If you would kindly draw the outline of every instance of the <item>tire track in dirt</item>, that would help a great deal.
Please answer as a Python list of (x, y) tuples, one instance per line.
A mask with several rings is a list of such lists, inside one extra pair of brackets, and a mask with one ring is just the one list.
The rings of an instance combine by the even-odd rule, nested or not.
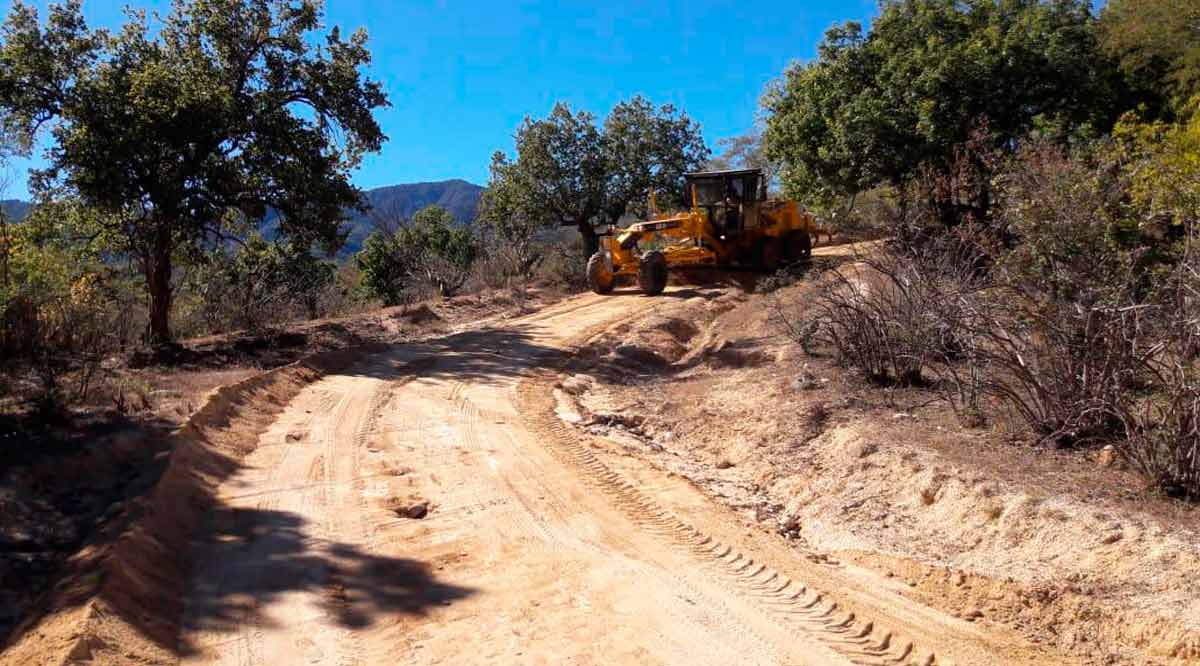
[(563, 423), (553, 412), (552, 383), (544, 379), (523, 381), (518, 390), (518, 396), (532, 430), (547, 433), (551, 453), (579, 471), (587, 483), (602, 492), (632, 520), (645, 530), (705, 560), (720, 578), (760, 604), (777, 619), (795, 630), (813, 638), (855, 664), (866, 666), (888, 666), (900, 664), (945, 665), (950, 662), (938, 660), (931, 650), (918, 648), (913, 641), (841, 606), (831, 595), (810, 585), (789, 579), (763, 564), (759, 564), (733, 547), (719, 542), (686, 523), (642, 493), (605, 465), (580, 440), (580, 436)]
[[(718, 600), (694, 587), (684, 577), (651, 564), (637, 561), (638, 547), (615, 532), (606, 534), (603, 544), (579, 538), (577, 534), (564, 534), (553, 525), (568, 523), (573, 513), (548, 485), (528, 470), (538, 469), (538, 462), (522, 454), (522, 447), (509, 436), (509, 451), (522, 459), (510, 469), (509, 474), (497, 478), (515, 500), (523, 528), (537, 535), (544, 548), (580, 553), (588, 557), (612, 559), (614, 546), (629, 558), (625, 570), (630, 578), (636, 580), (653, 580), (665, 588), (684, 591), (678, 598), (684, 599), (694, 612), (682, 613), (675, 604), (663, 605), (659, 610), (672, 618), (676, 626), (697, 626), (704, 630), (693, 635), (694, 640), (703, 645), (702, 650), (678, 651), (671, 663), (694, 663), (697, 651), (707, 655), (717, 663), (770, 664), (786, 663), (787, 649), (777, 645), (746, 624), (737, 622), (735, 614)], [(450, 394), (466, 422), (467, 440), (476, 443), (480, 441), (478, 423), (481, 418), (493, 421), (511, 420), (510, 416), (477, 407), (467, 394), (465, 385), (456, 383)], [(734, 647), (710, 636), (740, 635), (750, 639)], [(657, 639), (667, 646), (671, 640), (660, 630), (656, 630)], [(537, 503), (525, 500), (526, 496), (539, 498)]]

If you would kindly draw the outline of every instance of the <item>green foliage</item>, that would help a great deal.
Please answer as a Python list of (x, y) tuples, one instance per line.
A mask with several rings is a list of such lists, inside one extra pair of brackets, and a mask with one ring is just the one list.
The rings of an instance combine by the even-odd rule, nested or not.
[(1164, 97), (1177, 112), (1183, 111), (1189, 99), (1200, 92), (1200, 3), (1190, 0), (1109, 0), (1102, 11), (1100, 19), (1102, 46), (1109, 55), (1117, 59), (1123, 72), (1150, 97)]
[(409, 281), (409, 275), (402, 249), (390, 236), (378, 231), (368, 236), (361, 249), (355, 256), (354, 261), (359, 271), (360, 289), (368, 298), (377, 298), (387, 306), (395, 306), (404, 302), (405, 291)]
[(478, 255), (479, 243), (470, 228), (457, 224), (450, 212), (438, 206), (430, 206), (418, 212), (410, 224), (400, 230), (395, 239), (407, 259), (406, 263), (417, 277), (436, 289), (442, 297), (452, 296), (464, 285), (469, 275), (469, 270)]
[(1193, 230), (1200, 221), (1200, 95), (1192, 100), (1192, 116), (1177, 125), (1159, 121), (1145, 122), (1130, 114), (1124, 116), (1113, 131), (1117, 154), (1131, 178), (1130, 193), (1133, 204), (1138, 207), (1147, 223), (1163, 219), (1178, 227)]
[(164, 18), (136, 12), (119, 32), (88, 29), (76, 0), (52, 6), (44, 26), (34, 9), (17, 1), (0, 33), (0, 121), (5, 135), (17, 137), (28, 147), (36, 128), (52, 120), (53, 146), (48, 152), (49, 167), (34, 176), (33, 185), (45, 198), (68, 192), (100, 211), (112, 249), (137, 259), (150, 295), (152, 333), (159, 339), (168, 339), (173, 259), (179, 254), (196, 254), (206, 239), (240, 232), (273, 210), (280, 216), (280, 231), (307, 246), (317, 242), (330, 251), (340, 245), (343, 210), (360, 206), (360, 194), (347, 177), (364, 153), (378, 150), (384, 138), (371, 113), (387, 103), (378, 83), (364, 79), (360, 71), (370, 60), (364, 31), (346, 38), (334, 27), (318, 47), (310, 35), (321, 26), (321, 4), (314, 0), (280, 3), (263, 0), (180, 0)]
[(290, 317), (298, 308), (311, 318), (319, 317), (318, 300), (324, 289), (333, 282), (337, 268), (335, 264), (315, 258), (309, 249), (297, 243), (273, 244), (254, 234), (234, 251), (220, 248), (208, 254), (190, 277), (188, 290), (200, 298), (207, 327), (214, 331), (242, 328), (254, 330)]
[[(593, 225), (616, 222), (625, 212), (643, 213), (650, 190), (661, 190), (667, 198), (666, 204), (682, 202), (682, 174), (698, 169), (709, 156), (698, 125), (669, 104), (655, 108), (647, 99), (637, 96), (614, 107), (600, 131), (592, 114), (572, 111), (565, 103), (557, 103), (548, 118), (537, 120), (526, 118), (516, 132), (516, 159), (498, 153), (493, 156), (491, 185), (481, 204), (480, 218), (503, 233), (556, 224), (578, 227), (584, 239), (584, 251), (590, 255), (598, 247)], [(514, 218), (513, 229), (503, 230), (504, 218)]]
[(413, 216), (412, 220), (399, 222), (390, 234), (379, 230), (368, 237), (362, 249), (354, 258), (360, 272), (360, 285), (363, 292), (389, 306), (403, 303), (413, 285), (429, 286), (445, 297), (454, 296), (470, 276), (470, 269), (479, 254), (479, 241), (469, 228), (458, 224), (449, 212), (438, 206), (429, 206)]
[(829, 30), (813, 63), (792, 65), (767, 91), (762, 102), (767, 115), (765, 137), (769, 155), (784, 162), (783, 181), (786, 194), (828, 209), (839, 199), (881, 184), (898, 185), (913, 177), (922, 166), (943, 172), (951, 168), (956, 147), (964, 144), (981, 124), (985, 124), (995, 146), (1009, 146), (1036, 128), (1065, 135), (1108, 128), (1116, 114), (1111, 104), (1110, 77), (1097, 45), (1089, 1), (1041, 2), (1037, 0), (967, 0), (893, 0), (885, 3), (868, 32), (853, 22)]
[[(54, 412), (67, 400), (85, 399), (105, 354), (125, 347), (138, 336), (137, 319), (130, 316), (128, 275), (119, 264), (104, 262), (95, 245), (80, 241), (79, 231), (88, 227), (89, 210), (70, 203), (35, 208), (22, 224), (3, 226), (0, 247), (0, 356), (5, 373), (21, 374), (18, 370), (31, 370), (37, 381), (37, 408)], [(66, 381), (68, 374), (73, 377), (70, 387)]]
[(682, 184), (684, 174), (698, 169), (709, 157), (709, 151), (705, 144), (698, 124), (669, 104), (657, 108), (642, 96), (616, 104), (604, 122), (602, 146), (605, 174), (605, 218), (613, 223), (627, 212), (643, 218), (648, 214), (648, 192), (658, 192), (659, 204), (664, 207), (682, 207), (688, 203)]
[(476, 221), (486, 248), (487, 262), (494, 269), (488, 277), (495, 287), (512, 277), (527, 279), (544, 257), (537, 236), (539, 231), (555, 222), (547, 217), (545, 210), (538, 207), (533, 188), (523, 180), (522, 172), (499, 151), (493, 155), (488, 186), (482, 194)]

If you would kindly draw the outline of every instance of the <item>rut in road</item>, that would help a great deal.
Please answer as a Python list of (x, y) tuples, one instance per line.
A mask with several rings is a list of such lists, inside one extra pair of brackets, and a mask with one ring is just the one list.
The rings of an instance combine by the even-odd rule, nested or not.
[[(302, 391), (258, 442), (240, 470), (219, 488), (220, 507), (193, 548), (195, 565), (179, 647), (183, 663), (246, 666), (261, 664), (488, 663), (869, 664), (950, 663), (933, 657), (928, 637), (887, 630), (893, 618), (877, 617), (757, 561), (739, 544), (719, 542), (676, 518), (593, 456), (586, 443), (554, 416), (548, 369), (566, 360), (574, 340), (584, 340), (654, 303), (650, 298), (583, 296), (500, 327), (461, 333), (375, 355)], [(410, 518), (406, 508), (420, 504), (429, 511), (422, 519)], [(976, 654), (978, 646), (969, 642), (958, 654)]]

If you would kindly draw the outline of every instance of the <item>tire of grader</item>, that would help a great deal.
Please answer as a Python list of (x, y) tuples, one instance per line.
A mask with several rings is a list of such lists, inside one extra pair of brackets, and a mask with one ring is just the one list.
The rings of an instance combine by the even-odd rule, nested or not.
[(651, 251), (641, 258), (638, 269), (638, 284), (645, 295), (652, 296), (660, 294), (666, 287), (668, 275), (667, 262), (665, 257), (660, 251)]
[(774, 237), (765, 237), (760, 240), (757, 246), (755, 254), (756, 262), (757, 267), (764, 272), (769, 273), (773, 273), (779, 269), (781, 262), (782, 245), (779, 239)]
[(812, 251), (812, 239), (806, 231), (797, 230), (787, 233), (783, 240), (783, 257), (786, 262), (790, 263), (810, 258)]
[(610, 293), (613, 289), (615, 282), (615, 277), (608, 267), (606, 259), (602, 252), (597, 252), (590, 257), (587, 263), (586, 272), (587, 283), (593, 292), (601, 295)]

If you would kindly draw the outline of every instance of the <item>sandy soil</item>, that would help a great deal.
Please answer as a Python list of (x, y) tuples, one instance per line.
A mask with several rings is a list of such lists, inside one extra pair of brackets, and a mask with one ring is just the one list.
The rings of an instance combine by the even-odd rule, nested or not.
[[(795, 544), (752, 523), (683, 480), (626, 455), (611, 456), (611, 442), (573, 427), (581, 421), (556, 371), (595, 357), (597, 345), (672, 302), (686, 303), (696, 290), (674, 288), (657, 300), (629, 294), (576, 297), (526, 316), (414, 343), (314, 359), (261, 375), (219, 391), (184, 427), (160, 485), (110, 549), (81, 562), (44, 621), (25, 628), (0, 663), (374, 664), (379, 663), (975, 664), (1072, 662), (1001, 627), (969, 622), (914, 599), (900, 580)], [(98, 558), (105, 573), (97, 584), (86, 581)]]
[(243, 383), (267, 371), (316, 354), (373, 344), (412, 341), (522, 315), (559, 300), (565, 295), (554, 289), (492, 290), (343, 317), (292, 323), (269, 332), (237, 332), (188, 340), (164, 356), (139, 351), (107, 359), (105, 366), (111, 381), (99, 382), (88, 401), (75, 405), (59, 420), (48, 422), (23, 413), (21, 406), (10, 401), (0, 404), (0, 646), (15, 627), (28, 620), (72, 558), (86, 557), (85, 550), (121, 531), (147, 492), (159, 482), (172, 442), (171, 433), (191, 418), (217, 388)]
[[(1148, 493), (1141, 479), (1117, 464), (1101, 465), (1102, 452), (1062, 453), (1020, 445), (997, 417), (985, 428), (964, 428), (935, 396), (920, 390), (884, 391), (861, 382), (826, 357), (803, 354), (771, 319), (777, 303), (802, 308), (808, 284), (801, 284), (759, 296), (707, 286), (675, 291), (686, 297), (624, 322), (593, 341), (560, 383), (560, 409), (576, 431), (592, 439), (601, 462), (637, 485), (650, 488), (662, 506), (695, 524), (704, 524), (714, 501), (734, 511), (742, 524), (778, 533), (797, 552), (842, 564), (825, 576), (865, 569), (884, 579), (878, 586), (940, 610), (991, 634), (1011, 632), (1055, 655), (1088, 663), (1200, 663), (1200, 587), (1191, 573), (1200, 568), (1200, 519), (1193, 507)], [(993, 663), (1045, 663), (1045, 655), (1035, 660), (1001, 659)], [(854, 590), (857, 584), (837, 582), (835, 588)], [(848, 256), (854, 248), (830, 248)]]

